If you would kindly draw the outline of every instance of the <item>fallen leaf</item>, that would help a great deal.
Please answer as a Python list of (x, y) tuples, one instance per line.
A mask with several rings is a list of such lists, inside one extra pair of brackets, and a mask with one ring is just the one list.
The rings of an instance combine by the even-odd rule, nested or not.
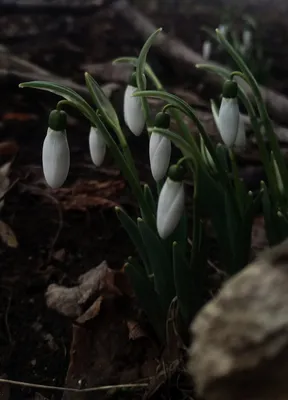
[[(120, 197), (119, 194), (125, 188), (125, 184), (123, 180), (111, 180), (100, 182), (102, 181), (94, 180), (87, 181), (79, 179), (74, 184), (74, 185), (68, 188), (60, 188), (53, 191), (54, 194), (61, 203), (62, 207), (66, 210), (79, 210), (84, 211), (91, 207), (112, 208), (120, 204), (115, 200)], [(111, 197), (115, 197), (114, 201)]]
[(255, 252), (259, 252), (259, 251), (264, 249), (264, 248), (268, 247), (268, 242), (266, 234), (264, 217), (262, 216), (258, 216), (254, 218), (254, 219), (252, 227), (251, 240), (251, 247)]
[(0, 236), (3, 242), (9, 247), (13, 248), (17, 248), (18, 246), (18, 242), (16, 236), (13, 231), (8, 224), (4, 223), (1, 219), (0, 222)]
[[(89, 312), (85, 308), (86, 304), (92, 296), (94, 297), (95, 295), (102, 296), (108, 295), (121, 296), (122, 294), (121, 290), (115, 285), (115, 277), (118, 272), (110, 269), (105, 260), (101, 264), (82, 275), (78, 279), (79, 285), (69, 288), (55, 284), (49, 285), (46, 292), (46, 302), (48, 307), (53, 309), (66, 316), (73, 318), (78, 318), (86, 312), (91, 315), (93, 307)], [(94, 312), (98, 311), (94, 308)], [(87, 316), (82, 318), (87, 318)]]
[(77, 323), (82, 324), (94, 318), (99, 314), (101, 307), (102, 302), (103, 300), (103, 296), (99, 296), (93, 304), (86, 310), (84, 314), (79, 317), (76, 321)]
[(32, 120), (36, 120), (39, 118), (36, 116), (38, 115), (26, 113), (8, 112), (2, 116), (2, 120), (7, 121), (13, 120), (12, 121), (24, 122)]
[(54, 258), (52, 259), (59, 261), (59, 262), (63, 262), (65, 258), (66, 252), (64, 248), (60, 249), (58, 251), (54, 252), (52, 257)]
[(142, 337), (147, 337), (147, 335), (143, 330), (138, 322), (131, 320), (127, 320), (127, 322), (126, 322), (129, 333), (129, 339), (132, 340), (136, 340)]

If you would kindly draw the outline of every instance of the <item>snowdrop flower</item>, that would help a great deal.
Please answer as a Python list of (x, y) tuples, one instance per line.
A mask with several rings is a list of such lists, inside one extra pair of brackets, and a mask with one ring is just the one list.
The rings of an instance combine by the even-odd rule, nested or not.
[(44, 176), (47, 183), (51, 188), (58, 188), (62, 186), (66, 179), (69, 171), (70, 163), (70, 152), (66, 134), (66, 113), (63, 111), (54, 110), (50, 113), (49, 120), (49, 125), (42, 149), (42, 161)]
[(202, 56), (204, 60), (209, 60), (211, 55), (212, 48), (212, 44), (211, 41), (207, 40), (205, 40), (202, 47)]
[(106, 143), (102, 134), (96, 127), (92, 126), (91, 125), (89, 136), (89, 145), (90, 155), (93, 162), (97, 167), (101, 166), (104, 160), (106, 151)]
[[(242, 148), (246, 146), (246, 132), (244, 120), (243, 115), (242, 117), (239, 113), (239, 117), (238, 128), (236, 138), (234, 144), (237, 148)], [(211, 100), (211, 108), (213, 117), (217, 128), (220, 134), (219, 121), (219, 116), (216, 107), (215, 103)]]
[(133, 94), (138, 90), (136, 80), (136, 73), (133, 73), (129, 83), (126, 88), (124, 95), (124, 119), (126, 124), (131, 131), (134, 135), (139, 136), (142, 132), (144, 128), (145, 124), (145, 116), (142, 107), (141, 97), (133, 97)]
[[(150, 164), (151, 170), (153, 177), (156, 182), (160, 181), (165, 175), (167, 171), (170, 162), (171, 152), (171, 143), (169, 139), (158, 133), (152, 131), (150, 138), (149, 145), (149, 150)], [(161, 112), (156, 115), (155, 122), (155, 127), (159, 127), (164, 129), (168, 129), (170, 124), (170, 114), (163, 112)]]
[(242, 33), (242, 35), (243, 49), (247, 50), (251, 47), (252, 41), (252, 31), (249, 29), (247, 28), (246, 27)]
[(228, 29), (227, 25), (224, 24), (220, 24), (218, 28), (219, 32), (224, 36), (226, 35)]
[(182, 180), (182, 176), (183, 174), (182, 169), (175, 165), (169, 168), (169, 175), (164, 184), (160, 193), (158, 201), (156, 222), (159, 236), (163, 239), (165, 239), (174, 231), (178, 224), (184, 211), (185, 201), (184, 184)]
[(224, 84), (223, 89), (223, 95), (219, 112), (218, 125), (221, 137), (224, 143), (227, 147), (231, 147), (235, 142), (238, 130), (239, 116), (239, 109), (237, 97), (237, 83), (231, 80), (227, 80)]

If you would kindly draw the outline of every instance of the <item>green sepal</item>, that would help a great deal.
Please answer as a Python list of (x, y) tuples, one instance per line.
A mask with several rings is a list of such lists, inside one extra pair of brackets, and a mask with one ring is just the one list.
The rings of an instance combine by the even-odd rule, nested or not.
[(63, 131), (66, 129), (67, 123), (67, 115), (65, 111), (63, 110), (56, 110), (56, 109), (51, 111), (49, 117), (48, 121), (48, 125), (52, 130), (57, 131)]

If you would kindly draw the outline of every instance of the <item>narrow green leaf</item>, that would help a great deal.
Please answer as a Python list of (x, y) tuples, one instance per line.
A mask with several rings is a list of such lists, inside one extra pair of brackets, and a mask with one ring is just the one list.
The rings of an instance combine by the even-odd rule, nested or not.
[(92, 98), (92, 99), (100, 113), (106, 120), (112, 128), (118, 132), (121, 130), (118, 117), (116, 112), (110, 101), (104, 93), (99, 85), (90, 74), (86, 72), (85, 77), (86, 84)]
[(91, 120), (91, 116), (95, 114), (95, 113), (91, 106), (77, 93), (73, 90), (64, 86), (52, 82), (44, 81), (29, 81), (31, 82), (26, 82), (19, 84), (19, 88), (29, 88), (38, 89), (50, 92), (62, 97), (71, 102), (88, 118)]
[(143, 77), (145, 73), (146, 59), (151, 46), (152, 46), (157, 36), (162, 30), (162, 27), (151, 34), (148, 38), (143, 46), (139, 55), (138, 60), (136, 67), (136, 72), (138, 88), (141, 90), (145, 90), (146, 89), (146, 85), (144, 80)]
[(131, 281), (134, 290), (140, 305), (154, 329), (159, 339), (162, 343), (165, 342), (166, 334), (166, 315), (161, 305), (161, 302), (159, 296), (154, 289), (152, 284), (148, 277), (141, 273), (141, 269), (135, 260), (129, 260), (125, 267), (125, 271), (128, 275)]
[(145, 267), (145, 269), (148, 276), (152, 273), (151, 268), (149, 265), (149, 263), (144, 243), (143, 242), (142, 237), (140, 233), (137, 225), (132, 219), (132, 218), (127, 215), (127, 213), (118, 207), (115, 208), (115, 209), (117, 216), (123, 227), (126, 231), (135, 247)]
[(157, 206), (155, 199), (151, 190), (148, 184), (145, 184), (144, 187), (144, 195), (146, 202), (150, 207), (151, 211), (153, 214), (154, 215), (156, 214)]
[(175, 296), (175, 289), (173, 277), (173, 271), (171, 261), (167, 253), (164, 245), (160, 238), (156, 235), (142, 219), (138, 218), (138, 227), (141, 234), (152, 270), (154, 275), (155, 291), (159, 294), (161, 303), (163, 307), (163, 309), (167, 312), (170, 306), (171, 302)]
[(181, 315), (186, 325), (188, 326), (195, 315), (203, 304), (204, 300), (202, 296), (202, 291), (199, 282), (196, 282), (193, 275), (193, 270), (189, 266), (186, 259), (184, 258), (181, 250), (177, 242), (173, 242), (173, 267), (176, 292), (177, 297)]

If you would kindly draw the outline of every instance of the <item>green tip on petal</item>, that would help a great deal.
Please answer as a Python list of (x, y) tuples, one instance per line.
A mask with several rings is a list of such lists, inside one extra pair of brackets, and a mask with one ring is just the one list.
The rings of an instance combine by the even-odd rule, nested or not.
[(168, 171), (168, 177), (172, 180), (177, 182), (178, 181), (182, 181), (184, 177), (186, 171), (182, 164), (178, 165), (177, 164), (170, 166), (170, 167)]
[(223, 87), (222, 94), (224, 98), (236, 98), (238, 93), (238, 86), (236, 82), (232, 80), (226, 80), (223, 85)]
[(136, 72), (133, 72), (130, 77), (128, 83), (129, 85), (137, 88), (137, 79)]
[(62, 131), (66, 129), (67, 123), (67, 115), (65, 111), (61, 110), (52, 110), (49, 116), (48, 124), (51, 129), (55, 131)]
[(168, 129), (170, 125), (170, 116), (168, 113), (164, 112), (160, 112), (156, 115), (155, 119), (154, 126), (159, 128)]

